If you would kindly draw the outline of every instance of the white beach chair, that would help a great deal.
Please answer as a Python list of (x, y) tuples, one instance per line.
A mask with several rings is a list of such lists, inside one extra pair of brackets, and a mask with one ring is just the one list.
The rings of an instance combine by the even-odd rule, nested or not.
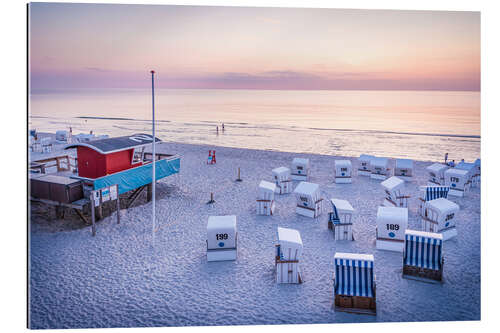
[(349, 160), (335, 160), (335, 183), (352, 183), (352, 178), (351, 176), (352, 172), (352, 168), (351, 161)]
[(370, 167), (371, 171), (370, 178), (372, 179), (383, 180), (387, 179), (390, 175), (390, 170), (388, 166), (389, 162), (390, 161), (386, 158), (382, 157), (375, 157), (370, 160)]
[(68, 143), (69, 133), (68, 131), (64, 130), (58, 130), (60, 131), (56, 131), (56, 141), (64, 143)]
[(207, 261), (215, 261), (236, 260), (237, 256), (237, 235), (236, 216), (232, 215), (225, 216), (210, 216), (207, 225)]
[(41, 149), (42, 153), (48, 153), (52, 152), (52, 139), (49, 137), (44, 137), (40, 139)]
[(471, 181), (470, 182), (471, 175), (471, 171), (454, 168), (451, 168), (445, 171), (445, 186), (451, 187), (448, 194), (454, 196), (461, 197), (465, 196), (466, 191), (469, 189)]
[(295, 188), (294, 193), (296, 197), (297, 203), (296, 212), (297, 214), (313, 218), (317, 217), (321, 214), (322, 210), (322, 205), (323, 199), (319, 196), (321, 196), (318, 184), (311, 183), (303, 181)]
[(405, 181), (397, 177), (393, 176), (380, 183), (386, 194), (386, 196), (384, 200), (383, 205), (387, 207), (399, 207), (408, 208), (408, 199), (411, 197), (405, 187)]
[(399, 252), (403, 252), (404, 248), (404, 235), (408, 225), (408, 208), (390, 207), (379, 207), (377, 213), (376, 226), (376, 248), (382, 250), (394, 251)]
[(337, 252), (334, 257), (334, 301), (335, 311), (340, 311), (354, 313), (376, 315), (376, 281), (374, 271), (374, 259), (373, 255), (365, 254), (343, 253)]
[(479, 167), (476, 163), (472, 163), (460, 162), (456, 165), (455, 169), (465, 170), (469, 172), (469, 186), (472, 187), (476, 187), (478, 183), (477, 176), (478, 178), (479, 171)]
[(302, 279), (300, 273), (299, 263), (303, 250), (303, 246), (300, 234), (297, 230), (293, 229), (278, 227), (278, 243), (276, 247), (275, 265), (276, 269), (276, 283), (302, 283)]
[(292, 192), (292, 187), (291, 172), (289, 168), (285, 167), (280, 167), (272, 170), (273, 177), (276, 185), (276, 190), (275, 190), (277, 194), (287, 194)]
[(443, 240), (451, 239), (457, 235), (456, 222), (455, 217), (460, 208), (456, 203), (444, 198), (440, 198), (431, 200), (426, 203), (424, 213), (421, 217), (422, 221), (422, 230), (428, 232), (441, 233), (443, 236)]
[(444, 174), (447, 169), (450, 169), (447, 165), (439, 163), (434, 163), (426, 168), (429, 177), (428, 181), (428, 185), (440, 185), (444, 186), (445, 184), (445, 178)]
[(335, 240), (347, 240), (351, 241), (354, 240), (352, 229), (352, 217), (354, 213), (354, 210), (350, 203), (346, 200), (332, 198), (330, 201), (332, 206), (332, 212), (329, 213), (328, 228), (333, 230)]
[(477, 177), (476, 179), (479, 186), (481, 179), (481, 159), (475, 159), (477, 160), (473, 163), (476, 165), (477, 174), (476, 177)]
[(396, 159), (395, 161), (394, 176), (396, 176), (406, 181), (411, 181), (413, 178), (413, 164), (414, 166), (413, 160), (409, 159)]
[(258, 191), (257, 206), (257, 215), (272, 215), (275, 209), (275, 203), (274, 198), (276, 187), (277, 186), (273, 183), (265, 181), (261, 181), (259, 185)]
[(305, 158), (294, 158), (292, 162), (291, 177), (294, 180), (305, 181), (308, 179), (309, 175), (310, 164), (309, 159)]
[(358, 175), (361, 176), (369, 176), (371, 175), (370, 162), (375, 156), (371, 155), (363, 154), (358, 158)]
[(406, 230), (405, 235), (405, 248), (403, 256), (403, 277), (428, 282), (442, 281), (444, 260), (443, 251), (443, 238), (441, 234), (412, 230)]

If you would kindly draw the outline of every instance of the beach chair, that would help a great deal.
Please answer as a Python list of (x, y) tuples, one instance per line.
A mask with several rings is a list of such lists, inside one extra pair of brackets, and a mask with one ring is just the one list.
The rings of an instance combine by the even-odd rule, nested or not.
[(352, 172), (352, 168), (351, 161), (349, 160), (335, 160), (335, 183), (352, 183), (352, 178), (351, 176)]
[(428, 181), (428, 185), (445, 185), (445, 179), (444, 175), (445, 171), (449, 168), (447, 165), (439, 163), (434, 163), (426, 168), (429, 177)]
[(370, 160), (370, 167), (371, 171), (370, 178), (372, 179), (383, 180), (387, 179), (390, 175), (390, 170), (388, 166), (389, 162), (390, 161), (386, 158), (382, 157), (375, 157)]
[(237, 234), (236, 215), (228, 215), (226, 216), (210, 216), (207, 225), (207, 261), (217, 261), (236, 260), (237, 256)]
[(375, 157), (376, 156), (363, 154), (358, 158), (358, 165), (359, 163), (358, 170), (358, 175), (361, 176), (370, 176), (371, 174), (370, 163), (371, 159)]
[(384, 199), (383, 206), (390, 207), (399, 207), (408, 208), (408, 199), (411, 197), (405, 187), (405, 181), (397, 177), (393, 176), (380, 183), (386, 193), (386, 197)]
[(350, 203), (346, 200), (332, 198), (330, 201), (332, 206), (332, 212), (329, 212), (328, 228), (333, 230), (335, 240), (347, 240), (351, 241), (354, 240), (352, 229), (352, 217), (354, 210)]
[(51, 141), (52, 141), (50, 137), (44, 137), (40, 139), (41, 148), (41, 152), (44, 153), (48, 153), (52, 152), (52, 145)]
[(308, 179), (309, 173), (310, 164), (309, 159), (305, 158), (294, 158), (292, 162), (291, 177), (294, 180), (305, 181)]
[(300, 272), (299, 263), (303, 250), (303, 246), (300, 234), (297, 230), (293, 229), (278, 227), (278, 243), (276, 246), (275, 266), (276, 270), (276, 283), (302, 283), (302, 280)]
[(280, 167), (272, 170), (273, 177), (276, 185), (276, 190), (275, 190), (277, 194), (287, 194), (292, 192), (292, 187), (291, 172), (289, 168), (285, 167)]
[(475, 159), (477, 160), (473, 163), (476, 165), (476, 170), (477, 172), (476, 177), (477, 183), (479, 186), (481, 179), (481, 160), (479, 159)]
[(466, 192), (469, 188), (471, 183), (470, 179), (471, 172), (467, 170), (463, 170), (455, 168), (450, 168), (444, 172), (445, 178), (445, 186), (451, 187), (448, 194), (454, 196), (460, 197), (464, 197)]
[(440, 198), (448, 198), (449, 187), (443, 186), (420, 186), (419, 189), (420, 193), (419, 200), (419, 213), (422, 217), (425, 213), (426, 202)]
[(469, 187), (476, 187), (478, 183), (477, 178), (477, 177), (479, 173), (479, 168), (477, 164), (473, 163), (460, 162), (456, 165), (455, 169), (465, 170), (469, 172)]
[(396, 159), (395, 161), (394, 176), (396, 176), (406, 181), (411, 181), (413, 178), (413, 160), (409, 159)]
[(69, 133), (68, 131), (62, 130), (58, 130), (60, 131), (56, 131), (56, 141), (64, 143), (68, 143)]
[(442, 234), (411, 230), (406, 230), (405, 235), (405, 248), (403, 256), (403, 278), (413, 279), (426, 282), (442, 282), (443, 276), (443, 267), (444, 263), (443, 250), (443, 239)]
[(374, 259), (373, 255), (365, 254), (343, 253), (337, 252), (334, 257), (334, 276), (333, 280), (334, 288), (334, 305), (335, 311), (339, 311), (352, 313), (376, 315), (376, 280), (374, 272)]
[(421, 216), (422, 224), (422, 231), (441, 233), (443, 236), (443, 240), (447, 240), (456, 236), (457, 234), (455, 215), (460, 209), (457, 204), (442, 197), (426, 202), (424, 212)]
[(376, 249), (399, 252), (403, 252), (404, 248), (404, 237), (408, 224), (408, 208), (392, 207), (379, 207), (377, 212), (376, 225)]
[(274, 198), (276, 187), (277, 186), (273, 183), (265, 181), (261, 181), (259, 185), (258, 191), (257, 206), (257, 215), (272, 215), (275, 209), (275, 203)]
[(313, 218), (317, 217), (321, 214), (322, 210), (322, 206), (323, 200), (320, 196), (320, 192), (318, 184), (311, 183), (303, 181), (295, 188), (294, 193), (296, 197), (297, 204), (296, 211), (297, 214)]

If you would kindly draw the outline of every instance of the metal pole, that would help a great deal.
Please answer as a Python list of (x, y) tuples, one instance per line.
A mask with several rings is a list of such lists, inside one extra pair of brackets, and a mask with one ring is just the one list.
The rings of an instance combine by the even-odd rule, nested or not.
[(156, 179), (155, 164), (156, 157), (155, 146), (155, 140), (156, 136), (155, 129), (155, 110), (154, 87), (154, 77), (155, 71), (153, 70), (151, 71), (152, 79), (152, 134), (153, 138), (152, 149), (152, 156), (153, 154), (152, 161), (152, 201), (152, 236), (153, 248), (155, 243), (155, 231), (156, 227), (155, 226), (156, 222), (155, 211), (155, 183)]

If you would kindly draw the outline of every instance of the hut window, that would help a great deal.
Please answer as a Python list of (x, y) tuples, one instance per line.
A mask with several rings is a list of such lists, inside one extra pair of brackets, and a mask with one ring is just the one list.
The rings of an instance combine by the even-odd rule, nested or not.
[(146, 147), (137, 147), (139, 148), (135, 148), (133, 152), (132, 163), (132, 164), (136, 164), (140, 162), (142, 162), (144, 153), (144, 148)]

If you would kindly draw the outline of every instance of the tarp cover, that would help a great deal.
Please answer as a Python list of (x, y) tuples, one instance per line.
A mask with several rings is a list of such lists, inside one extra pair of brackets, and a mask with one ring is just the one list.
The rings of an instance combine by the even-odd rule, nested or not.
[[(145, 165), (130, 169), (124, 171), (98, 178), (94, 182), (94, 189), (96, 190), (116, 184), (119, 184), (119, 194), (121, 194), (135, 189), (152, 182), (152, 164), (150, 163)], [(159, 180), (163, 178), (179, 172), (180, 170), (180, 157), (172, 159), (162, 159), (155, 162), (156, 180)]]
[(430, 233), (407, 230), (405, 236), (405, 244), (404, 263), (407, 265), (437, 270), (441, 269), (442, 253), (442, 238), (441, 234)]
[(373, 297), (374, 282), (373, 263), (373, 256), (369, 255), (350, 255), (344, 257), (338, 253), (334, 257), (335, 273), (335, 293), (341, 295), (354, 296)]

